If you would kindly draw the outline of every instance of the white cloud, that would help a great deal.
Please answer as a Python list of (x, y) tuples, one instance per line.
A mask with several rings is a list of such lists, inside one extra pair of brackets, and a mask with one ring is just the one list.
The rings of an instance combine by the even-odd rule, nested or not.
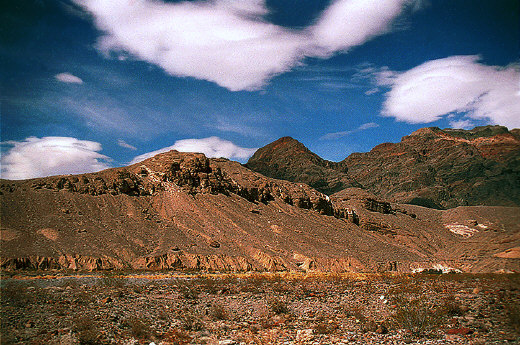
[(30, 137), (22, 141), (9, 141), (1, 144), (12, 146), (1, 159), (1, 174), (2, 178), (17, 180), (55, 175), (85, 173), (99, 171), (110, 167), (103, 161), (109, 161), (110, 158), (97, 152), (102, 149), (101, 144), (91, 141), (80, 140), (70, 137), (44, 137), (42, 138)]
[(412, 0), (336, 0), (322, 15), (315, 24), (300, 30), (291, 30), (262, 20), (268, 10), (263, 0), (246, 0), (242, 1), (222, 0), (170, 3), (148, 0), (74, 0), (93, 15), (96, 26), (106, 34), (98, 40), (98, 48), (107, 54), (111, 51), (127, 52), (137, 58), (159, 66), (171, 75), (208, 80), (233, 91), (259, 89), (273, 76), (287, 71), (300, 64), (304, 57), (326, 57), (335, 52), (346, 50), (353, 46), (361, 44), (375, 36), (387, 32), (391, 23)]
[(81, 84), (83, 83), (83, 80), (78, 77), (66, 72), (64, 73), (60, 73), (54, 76), (56, 80), (66, 83), (70, 83)]
[(136, 147), (129, 144), (124, 141), (125, 140), (119, 139), (117, 142), (118, 145), (124, 148), (126, 148), (132, 150), (137, 150), (137, 148)]
[(376, 128), (380, 126), (376, 123), (371, 122), (369, 123), (365, 123), (361, 125), (357, 128), (352, 130), (338, 132), (330, 133), (326, 134), (321, 137), (320, 136), (320, 140), (331, 140), (340, 138), (354, 133), (372, 128)]
[(391, 79), (385, 79), (391, 89), (387, 94), (382, 115), (393, 117), (400, 121), (411, 123), (427, 123), (432, 122), (452, 113), (465, 113), (470, 119), (483, 120), (513, 128), (520, 127), (520, 65), (512, 65), (504, 67), (485, 65), (479, 62), (479, 56), (453, 56), (446, 58), (429, 61), (408, 71), (397, 74)]
[(140, 155), (134, 158), (129, 164), (134, 164), (154, 156), (160, 153), (167, 152), (171, 150), (176, 150), (182, 152), (195, 152), (204, 153), (207, 157), (214, 158), (219, 158), (221, 157), (231, 159), (246, 159), (253, 155), (257, 148), (242, 148), (229, 141), (216, 137), (207, 137), (209, 138), (197, 139), (189, 139), (179, 140), (174, 143), (174, 145), (151, 152)]
[(471, 120), (465, 119), (459, 119), (461, 120), (456, 120), (450, 121), (450, 124), (451, 128), (458, 129), (470, 129), (475, 127), (475, 125)]
[(375, 36), (379, 35), (388, 31), (392, 22), (402, 11), (405, 5), (411, 1), (407, 0), (339, 0), (331, 4), (324, 12), (317, 22), (311, 29), (314, 38), (321, 48), (325, 49), (326, 54), (330, 54), (339, 51), (343, 51), (355, 46), (362, 44)]

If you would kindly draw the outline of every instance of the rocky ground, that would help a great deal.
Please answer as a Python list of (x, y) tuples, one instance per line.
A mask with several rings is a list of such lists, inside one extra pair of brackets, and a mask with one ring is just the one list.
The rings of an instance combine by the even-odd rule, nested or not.
[(278, 344), (493, 344), (520, 343), (520, 275), (505, 274), (497, 275), (433, 274), (407, 275), (301, 275), (291, 274), (193, 275), (175, 276), (169, 273), (158, 276), (115, 275), (111, 274), (66, 276), (61, 274), (41, 277), (34, 274), (1, 277), (1, 344)]

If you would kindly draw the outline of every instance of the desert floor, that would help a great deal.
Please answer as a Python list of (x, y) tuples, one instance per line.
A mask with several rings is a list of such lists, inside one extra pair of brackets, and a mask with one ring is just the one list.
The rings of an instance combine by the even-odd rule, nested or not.
[(266, 274), (181, 274), (168, 272), (156, 273), (90, 273), (78, 274), (29, 272), (12, 274), (3, 272), (1, 282), (1, 344), (264, 344), (520, 344), (520, 274), (482, 275), (452, 274), (381, 275), (369, 274), (298, 274), (294, 273)]

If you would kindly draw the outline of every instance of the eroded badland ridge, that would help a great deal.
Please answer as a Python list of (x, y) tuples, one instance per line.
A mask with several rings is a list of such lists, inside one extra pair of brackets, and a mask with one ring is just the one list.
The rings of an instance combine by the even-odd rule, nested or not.
[[(520, 218), (519, 151), (519, 134), (500, 127), (490, 127), (467, 131), (450, 131), (431, 128), (417, 131), (397, 144), (383, 144), (364, 154), (353, 154), (340, 163), (326, 162), (293, 139), (283, 138), (256, 153), (247, 166), (283, 180), (265, 176), (227, 159), (208, 159), (202, 154), (170, 151), (130, 166), (74, 176), (59, 176), (19, 181), (1, 181), (1, 267), (6, 270), (27, 269), (165, 269), (219, 271), (301, 271), (318, 270), (340, 272), (412, 271), (423, 268), (452, 268), (468, 272), (520, 271)], [(395, 202), (426, 200), (442, 207), (465, 205), (499, 205), (495, 206), (463, 206), (442, 210)], [(330, 194), (326, 195), (305, 183)], [(263, 165), (268, 171), (257, 168)]]

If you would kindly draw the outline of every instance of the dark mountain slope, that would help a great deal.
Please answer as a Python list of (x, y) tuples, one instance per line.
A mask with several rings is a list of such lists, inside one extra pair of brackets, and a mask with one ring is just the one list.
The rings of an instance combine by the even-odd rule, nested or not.
[(468, 130), (441, 130), (435, 127), (421, 129), (404, 138), (397, 144), (388, 143), (379, 145), (367, 153), (354, 153), (339, 164), (368, 190), (381, 197), (400, 202), (419, 204), (424, 206), (448, 208), (467, 205), (493, 205), (520, 206), (520, 138), (505, 127), (495, 126), (486, 126)]
[(301, 182), (305, 183), (321, 192), (329, 195), (348, 187), (360, 187), (360, 184), (343, 172), (341, 166), (337, 163), (325, 160), (321, 158), (296, 140), (290, 137), (283, 137), (257, 150), (248, 162), (246, 166), (250, 169), (269, 177), (296, 182)]
[(251, 169), (272, 177), (306, 183), (328, 194), (338, 191), (348, 186), (359, 186), (381, 197), (397, 202), (414, 204), (436, 208), (447, 208), (469, 205), (487, 205), (520, 206), (520, 135), (518, 129), (509, 131), (504, 126), (486, 126), (468, 130), (441, 129), (434, 127), (421, 129), (404, 138), (398, 143), (385, 143), (377, 146), (369, 152), (352, 154), (340, 163), (329, 162), (322, 159), (292, 138), (282, 138), (258, 150), (246, 165)]

